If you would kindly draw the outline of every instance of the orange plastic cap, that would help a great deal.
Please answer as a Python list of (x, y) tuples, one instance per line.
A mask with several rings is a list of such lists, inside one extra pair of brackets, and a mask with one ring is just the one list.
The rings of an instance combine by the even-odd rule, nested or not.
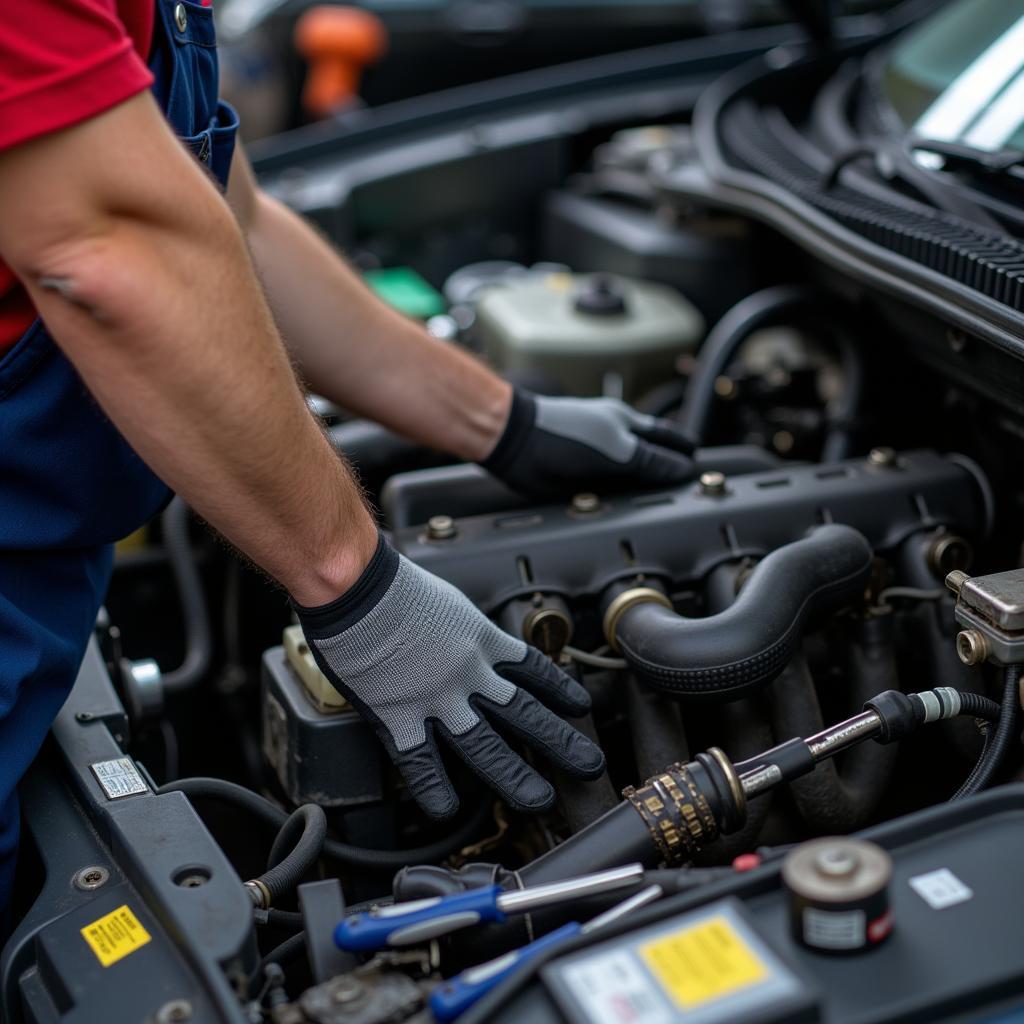
[(358, 94), (361, 75), (367, 66), (380, 60), (387, 51), (387, 32), (381, 20), (372, 13), (355, 7), (320, 5), (309, 9), (297, 20), (294, 36), (296, 49), (310, 66), (303, 94), (303, 103), (308, 112), (315, 116), (325, 116)]

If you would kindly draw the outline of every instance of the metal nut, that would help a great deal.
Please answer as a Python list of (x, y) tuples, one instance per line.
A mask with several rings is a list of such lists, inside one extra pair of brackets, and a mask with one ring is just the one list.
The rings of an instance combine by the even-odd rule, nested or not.
[(968, 629), (960, 632), (956, 639), (957, 652), (961, 660), (965, 665), (972, 666), (982, 663), (988, 657), (988, 647), (986, 639), (982, 633), (973, 629)]
[(523, 620), (522, 627), (523, 638), (529, 644), (550, 657), (556, 657), (571, 640), (574, 625), (568, 614), (560, 608), (543, 606), (530, 609)]
[(178, 2), (174, 8), (174, 18), (175, 24), (179, 32), (185, 32), (187, 25), (187, 13), (183, 3)]
[(340, 1004), (352, 1002), (360, 998), (363, 994), (363, 987), (358, 981), (346, 979), (342, 979), (336, 986), (333, 991), (332, 996), (333, 1001)]
[(895, 450), (890, 447), (875, 447), (869, 452), (868, 461), (870, 465), (880, 468), (894, 468), (897, 464), (897, 455)]
[(454, 519), (450, 516), (446, 515), (436, 515), (429, 518), (427, 525), (427, 539), (435, 541), (448, 540), (454, 538), (457, 533)]
[(178, 999), (167, 1002), (157, 1011), (156, 1018), (157, 1024), (177, 1024), (191, 1019), (193, 1015), (193, 1006), (188, 1000)]
[(89, 866), (78, 871), (73, 878), (73, 883), (75, 887), (83, 891), (93, 891), (103, 886), (109, 879), (109, 871), (101, 866)]
[(719, 497), (726, 494), (726, 476), (721, 472), (711, 470), (701, 474), (698, 481), (700, 494), (707, 496)]
[(599, 497), (595, 494), (587, 492), (574, 495), (571, 501), (571, 507), (572, 511), (578, 514), (593, 514), (600, 510), (601, 504)]

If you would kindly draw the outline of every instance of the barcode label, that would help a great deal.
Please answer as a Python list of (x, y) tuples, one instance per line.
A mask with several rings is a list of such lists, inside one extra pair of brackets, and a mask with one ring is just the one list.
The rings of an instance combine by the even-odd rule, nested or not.
[(654, 983), (631, 954), (624, 951), (613, 951), (567, 967), (564, 974), (565, 981), (591, 1024), (669, 1024), (674, 1018), (671, 1008)]
[(91, 764), (91, 769), (107, 798), (111, 800), (142, 793), (149, 792), (148, 787), (130, 758), (125, 757)]

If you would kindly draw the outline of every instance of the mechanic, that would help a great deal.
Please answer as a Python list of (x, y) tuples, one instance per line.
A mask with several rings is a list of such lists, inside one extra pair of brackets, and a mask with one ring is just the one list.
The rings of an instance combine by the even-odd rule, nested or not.
[(113, 543), (150, 519), (176, 490), (214, 528), (287, 590), (322, 670), (375, 728), (422, 809), (435, 819), (453, 815), (459, 803), (437, 752), (442, 740), (513, 807), (534, 812), (552, 804), (553, 788), (506, 744), (499, 731), (531, 744), (552, 765), (586, 779), (602, 771), (602, 752), (551, 710), (577, 716), (589, 708), (586, 691), (536, 651), (499, 630), (458, 591), (399, 556), (379, 533), (351, 471), (330, 445), (309, 409), (288, 356), (316, 392), (413, 440), (479, 463), (512, 486), (549, 494), (614, 485), (658, 486), (690, 477), (689, 445), (676, 430), (609, 399), (549, 399), (515, 390), (456, 346), (441, 342), (376, 299), (308, 224), (259, 189), (235, 137), (237, 117), (218, 97), (212, 9), (186, 0), (17, 0), (0, 21), (0, 816), (0, 905), (9, 893), (18, 829), (16, 787), (70, 689), (110, 578)]

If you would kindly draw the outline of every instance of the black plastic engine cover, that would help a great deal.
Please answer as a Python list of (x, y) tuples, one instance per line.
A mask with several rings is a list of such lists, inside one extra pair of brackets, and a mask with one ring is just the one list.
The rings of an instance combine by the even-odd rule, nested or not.
[[(941, 526), (976, 537), (986, 531), (988, 514), (980, 473), (964, 461), (923, 450), (901, 454), (892, 465), (882, 467), (862, 458), (829, 465), (797, 465), (730, 478), (723, 495), (706, 495), (696, 483), (669, 492), (606, 498), (595, 512), (579, 512), (566, 503), (456, 519), (454, 537), (433, 541), (422, 526), (395, 529), (395, 546), (416, 563), (456, 585), (490, 613), (516, 595), (539, 591), (574, 597), (598, 594), (614, 580), (644, 574), (676, 583), (699, 581), (719, 562), (764, 554), (804, 536), (812, 527), (830, 522), (848, 524), (862, 533), (877, 552), (891, 551), (912, 533)], [(407, 474), (398, 485), (407, 493), (415, 489), (417, 474)]]

